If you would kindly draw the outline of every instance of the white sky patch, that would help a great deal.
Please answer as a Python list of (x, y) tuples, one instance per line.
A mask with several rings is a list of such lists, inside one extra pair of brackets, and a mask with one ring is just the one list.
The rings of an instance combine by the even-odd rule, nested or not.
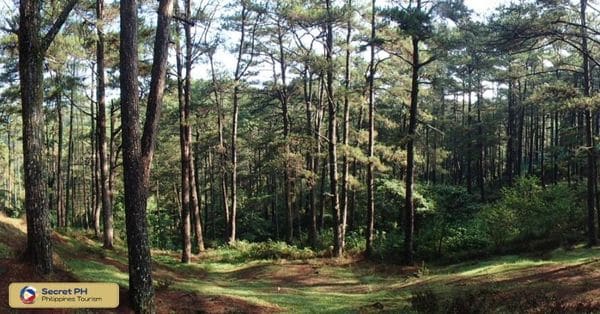
[(507, 0), (465, 0), (465, 4), (470, 8), (480, 17), (485, 17), (492, 13), (496, 7), (502, 4), (508, 4), (513, 1)]

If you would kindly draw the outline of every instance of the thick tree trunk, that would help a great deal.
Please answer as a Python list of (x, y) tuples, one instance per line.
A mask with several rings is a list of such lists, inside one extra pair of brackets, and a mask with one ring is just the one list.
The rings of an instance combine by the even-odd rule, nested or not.
[(43, 99), (43, 64), (45, 51), (43, 47), (39, 32), (41, 27), (40, 2), (34, 0), (20, 2), (19, 44), (19, 70), (21, 90), (22, 115), (23, 125), (23, 143), (24, 163), (25, 207), (28, 230), (27, 235), (27, 254), (38, 272), (45, 274), (52, 272), (52, 248), (50, 236), (50, 215), (45, 192), (46, 185), (43, 155), (43, 130), (44, 122)]
[(139, 118), (138, 63), (137, 45), (138, 41), (137, 30), (137, 5), (136, 0), (122, 0), (120, 8), (121, 25), (120, 39), (120, 62), (121, 112), (123, 147), (124, 184), (125, 190), (125, 211), (129, 264), (129, 292), (130, 302), (135, 311), (139, 313), (154, 313), (156, 310), (154, 302), (154, 289), (152, 285), (151, 261), (146, 214), (146, 210), (151, 162), (154, 150), (166, 78), (170, 26), (173, 4), (173, 0), (161, 0), (159, 5), (150, 88), (142, 138), (138, 129)]
[(154, 289), (152, 285), (150, 247), (148, 241), (146, 214), (147, 190), (145, 185), (140, 138), (138, 126), (139, 116), (137, 46), (138, 39), (137, 32), (137, 7), (136, 0), (123, 0), (120, 7), (121, 25), (120, 65), (121, 107), (122, 140), (123, 150), (123, 160), (126, 226), (129, 266), (129, 295), (132, 306), (136, 311), (143, 313), (150, 313), (155, 312), (154, 297)]
[(46, 196), (46, 175), (44, 167), (43, 148), (44, 144), (43, 133), (45, 120), (43, 106), (43, 82), (44, 58), (47, 49), (62, 26), (76, 3), (74, 0), (69, 1), (57, 19), (44, 36), (41, 35), (42, 25), (41, 8), (42, 2), (33, 0), (22, 0), (19, 4), (19, 22), (18, 39), (20, 91), (22, 109), (24, 169), (25, 205), (28, 232), (26, 254), (38, 272), (47, 274), (53, 271), (52, 256), (50, 213)]

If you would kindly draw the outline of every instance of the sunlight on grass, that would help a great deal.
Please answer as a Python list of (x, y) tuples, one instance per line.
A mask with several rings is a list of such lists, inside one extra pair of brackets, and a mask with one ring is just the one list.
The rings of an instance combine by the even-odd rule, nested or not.
[(477, 262), (468, 262), (439, 268), (434, 271), (438, 274), (453, 274), (466, 276), (485, 275), (497, 275), (506, 272), (514, 271), (534, 267), (546, 265), (563, 264), (570, 265), (583, 263), (595, 259), (600, 258), (600, 248), (585, 248), (581, 246), (571, 250), (557, 249), (551, 252), (542, 258), (536, 258), (529, 256), (510, 255), (497, 257), (495, 258)]
[(592, 259), (600, 259), (600, 247), (588, 248), (581, 245), (571, 250), (559, 249), (553, 251), (550, 258), (554, 261), (569, 263), (579, 263), (588, 261)]
[(74, 259), (64, 260), (69, 270), (81, 281), (100, 282), (113, 282), (122, 287), (128, 287), (128, 275), (122, 272), (117, 268), (111, 265), (104, 264), (93, 261)]
[(552, 264), (552, 262), (542, 261), (534, 261), (526, 259), (516, 260), (513, 262), (505, 262), (497, 264), (484, 266), (465, 271), (457, 273), (464, 276), (483, 275), (490, 275), (499, 274), (505, 272), (519, 270), (532, 267), (537, 266)]
[[(474, 281), (468, 281), (464, 287), (455, 286), (454, 282), (481, 277), (492, 282), (487, 289), (497, 289), (493, 282), (514, 276), (515, 272), (535, 272), (540, 266), (553, 265), (575, 265), (597, 260), (600, 256), (600, 248), (577, 247), (572, 250), (559, 249), (542, 255), (510, 255), (446, 266), (431, 266), (427, 273), (415, 275), (411, 272), (393, 271), (361, 263), (333, 264), (324, 259), (315, 258), (294, 260), (287, 260), (282, 258), (241, 260), (234, 249), (222, 248), (207, 251), (194, 258), (191, 264), (181, 264), (179, 252), (152, 250), (154, 269), (159, 275), (155, 276), (157, 282), (166, 276), (175, 278), (168, 289), (197, 293), (203, 296), (226, 296), (240, 299), (256, 305), (269, 307), (292, 313), (371, 313), (375, 312), (408, 313), (413, 312), (410, 301), (415, 292), (424, 289), (430, 289), (439, 295), (442, 300), (449, 300), (459, 291), (482, 288)], [(65, 258), (65, 265), (78, 279), (86, 281), (104, 281), (115, 282), (124, 287), (128, 287), (128, 276), (113, 265), (102, 263), (101, 259), (108, 258), (127, 266), (127, 249), (117, 245), (114, 250), (104, 250), (98, 242), (70, 233), (56, 248)], [(11, 252), (7, 246), (0, 244), (0, 258), (4, 252)], [(541, 287), (546, 283), (538, 282), (535, 287)], [(501, 289), (512, 289), (510, 284)], [(94, 258), (85, 261), (85, 256)], [(242, 244), (243, 251), (248, 249)]]

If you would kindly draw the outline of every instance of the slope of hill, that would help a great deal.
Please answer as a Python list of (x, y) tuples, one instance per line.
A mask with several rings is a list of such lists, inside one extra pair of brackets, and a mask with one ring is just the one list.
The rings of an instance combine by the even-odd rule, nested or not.
[[(157, 303), (160, 313), (206, 312), (210, 313), (329, 312), (424, 312), (477, 313), (502, 312), (560, 313), (567, 312), (600, 312), (600, 249), (577, 248), (569, 251), (559, 250), (531, 256), (505, 256), (483, 261), (476, 261), (448, 266), (412, 267), (378, 264), (356, 259), (333, 261), (328, 259), (232, 261), (218, 257), (219, 251), (210, 251), (187, 265), (182, 265), (176, 252), (153, 251), (153, 269), (157, 292)], [(8, 312), (7, 285), (14, 281), (106, 281), (118, 283), (121, 288), (121, 303), (119, 308), (104, 312), (130, 313), (127, 298), (127, 264), (126, 249), (118, 246), (112, 251), (105, 251), (88, 234), (64, 232), (54, 234), (56, 272), (48, 278), (43, 278), (29, 271), (27, 264), (19, 260), (18, 256), (25, 244), (25, 226), (23, 220), (0, 217), (0, 313)]]

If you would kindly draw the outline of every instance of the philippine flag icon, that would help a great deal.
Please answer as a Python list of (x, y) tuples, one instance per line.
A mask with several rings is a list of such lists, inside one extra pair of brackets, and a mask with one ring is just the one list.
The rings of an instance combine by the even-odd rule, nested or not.
[(34, 287), (30, 286), (26, 286), (20, 290), (20, 298), (23, 304), (33, 304), (35, 300), (36, 296), (36, 290)]

